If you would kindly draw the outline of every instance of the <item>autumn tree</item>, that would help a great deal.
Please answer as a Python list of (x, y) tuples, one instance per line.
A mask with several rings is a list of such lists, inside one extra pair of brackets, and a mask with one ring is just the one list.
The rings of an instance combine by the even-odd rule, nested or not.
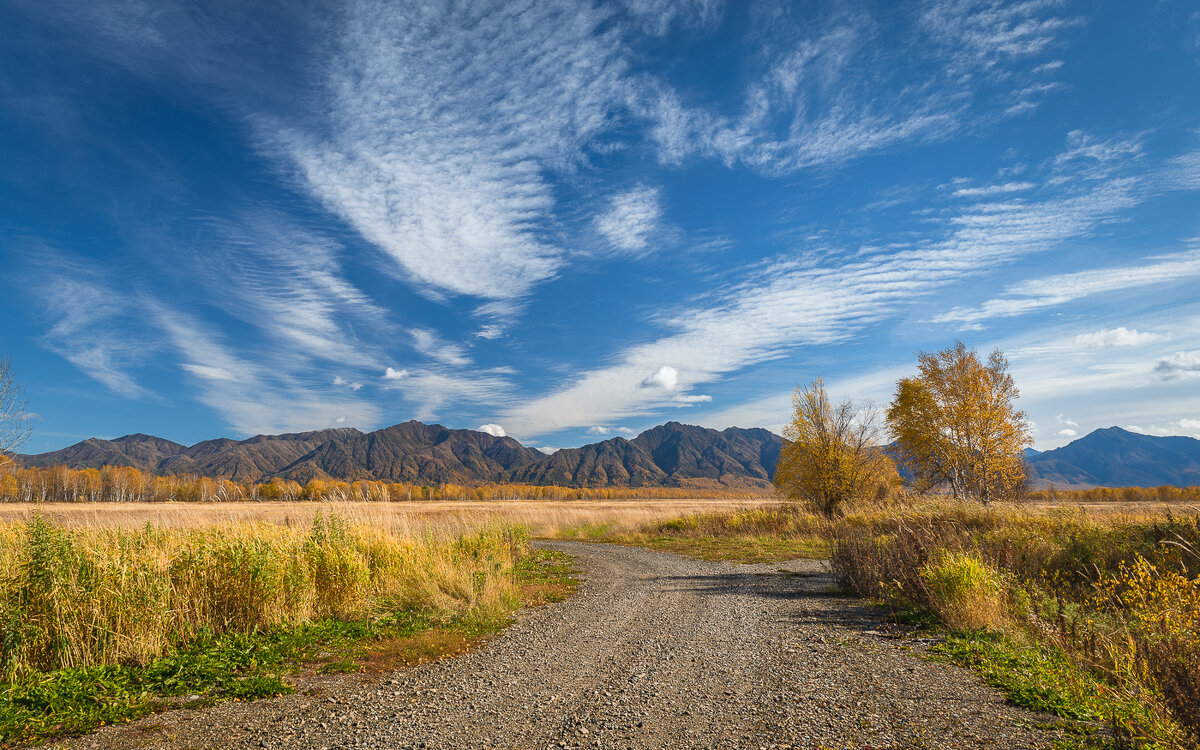
[(26, 406), (23, 389), (13, 376), (9, 359), (5, 357), (0, 357), (0, 469), (7, 467), (12, 461), (11, 454), (22, 445), (29, 435), (30, 430), (25, 410)]
[(845, 399), (836, 405), (831, 402), (822, 381), (818, 379), (805, 387), (796, 389), (793, 398), (794, 412), (791, 423), (784, 430), (785, 442), (780, 455), (774, 479), (777, 488), (788, 497), (805, 501), (815, 510), (828, 516), (834, 516), (847, 505), (862, 501), (886, 498), (899, 483), (899, 477), (894, 465), (879, 447), (881, 433), (877, 411)]
[(899, 380), (894, 398), (887, 411), (887, 423), (895, 439), (895, 450), (918, 491), (925, 492), (944, 486), (957, 498), (970, 497), (984, 502), (1015, 496), (1024, 484), (1026, 474), (1023, 449), (1032, 443), (1025, 414), (1014, 406), (1019, 393), (1008, 370), (1008, 361), (998, 349), (983, 363), (975, 351), (956, 340), (955, 345), (936, 353), (921, 353), (918, 357), (919, 375)]

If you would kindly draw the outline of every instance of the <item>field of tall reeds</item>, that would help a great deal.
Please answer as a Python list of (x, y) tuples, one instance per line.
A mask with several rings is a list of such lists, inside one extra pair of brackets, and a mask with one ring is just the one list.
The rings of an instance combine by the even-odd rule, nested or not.
[(290, 666), (366, 638), (444, 626), (477, 633), (502, 624), (518, 604), (519, 570), (529, 551), (522, 528), (493, 525), (462, 533), (404, 534), (380, 525), (355, 524), (335, 514), (317, 512), (309, 524), (244, 523), (187, 528), (67, 528), (53, 524), (35, 511), (26, 521), (0, 525), (0, 743), (84, 729), (146, 712), (172, 696), (234, 698), (276, 694), (290, 689), (281, 678)]

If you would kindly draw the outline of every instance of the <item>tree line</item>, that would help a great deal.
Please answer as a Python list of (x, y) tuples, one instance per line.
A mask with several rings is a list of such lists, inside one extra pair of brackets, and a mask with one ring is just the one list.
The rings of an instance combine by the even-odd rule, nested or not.
[(747, 494), (745, 490), (672, 487), (625, 487), (581, 488), (519, 484), (495, 484), (473, 485), (446, 483), (438, 485), (359, 480), (351, 482), (314, 478), (304, 484), (292, 480), (276, 478), (260, 483), (242, 483), (225, 479), (191, 475), (158, 475), (130, 467), (105, 466), (101, 468), (72, 469), (59, 465), (55, 467), (0, 470), (0, 502), (23, 503), (58, 502), (94, 503), (115, 502), (210, 502), (319, 501), (332, 502), (451, 501), (556, 500), (601, 500), (637, 498), (662, 499), (680, 499), (700, 497), (733, 497)]

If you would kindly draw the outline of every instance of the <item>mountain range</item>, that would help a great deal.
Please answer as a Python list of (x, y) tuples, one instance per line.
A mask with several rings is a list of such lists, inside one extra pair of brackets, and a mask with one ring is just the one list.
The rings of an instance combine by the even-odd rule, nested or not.
[(73, 468), (128, 466), (159, 474), (194, 474), (252, 483), (276, 477), (304, 482), (311, 479), (372, 480), (426, 484), (496, 482), (597, 487), (718, 485), (769, 488), (783, 439), (765, 429), (730, 428), (720, 431), (672, 422), (650, 429), (632, 439), (618, 437), (578, 448), (564, 449), (548, 455), (508, 437), (411, 421), (368, 433), (349, 428), (277, 435), (261, 435), (242, 441), (215, 439), (187, 446), (140, 433), (111, 440), (92, 438), (57, 451), (19, 457), (24, 466), (67, 466)]
[[(721, 431), (669, 421), (629, 439), (619, 437), (546, 455), (509, 437), (412, 421), (367, 433), (348, 428), (278, 435), (261, 435), (245, 440), (217, 439), (186, 446), (142, 433), (109, 440), (93, 438), (57, 451), (18, 457), (25, 466), (65, 465), (72, 468), (128, 466), (159, 474), (194, 474), (254, 483), (276, 477), (305, 482), (311, 479), (372, 480), (426, 484), (500, 482), (587, 487), (694, 486), (769, 488), (784, 440), (766, 429), (729, 428)], [(1034, 486), (1053, 484), (1059, 487), (1200, 485), (1200, 439), (1148, 436), (1113, 427), (1093, 432), (1065, 446), (1044, 452), (1025, 451)]]

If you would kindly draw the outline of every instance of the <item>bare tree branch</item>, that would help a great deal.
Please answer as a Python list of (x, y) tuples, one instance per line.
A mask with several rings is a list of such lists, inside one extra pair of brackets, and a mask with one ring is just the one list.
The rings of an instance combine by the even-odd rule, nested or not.
[(30, 433), (30, 427), (26, 411), (27, 402), (24, 397), (24, 390), (13, 376), (9, 359), (3, 356), (0, 360), (0, 468), (4, 468), (13, 461), (11, 455), (26, 441)]

